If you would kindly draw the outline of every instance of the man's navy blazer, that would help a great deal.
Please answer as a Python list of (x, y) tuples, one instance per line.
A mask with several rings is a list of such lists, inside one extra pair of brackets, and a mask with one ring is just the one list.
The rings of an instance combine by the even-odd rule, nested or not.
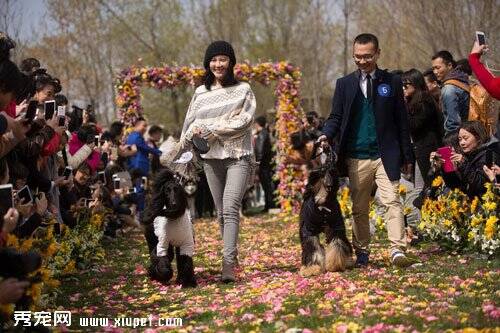
[[(414, 163), (414, 158), (410, 143), (407, 113), (403, 93), (402, 82), (399, 76), (377, 69), (373, 81), (373, 98), (377, 138), (380, 156), (388, 178), (392, 181), (400, 179), (400, 168), (403, 163)], [(360, 78), (361, 72), (358, 70), (337, 80), (332, 105), (332, 111), (325, 123), (322, 130), (331, 142), (336, 138), (336, 150), (338, 154), (340, 165), (344, 162), (344, 152), (347, 140), (346, 132), (349, 128), (348, 123), (351, 116), (351, 109), (357, 93), (361, 93)]]

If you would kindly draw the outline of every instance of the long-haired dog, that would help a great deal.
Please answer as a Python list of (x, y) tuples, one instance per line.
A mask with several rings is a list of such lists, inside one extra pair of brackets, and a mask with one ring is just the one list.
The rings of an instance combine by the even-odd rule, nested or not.
[[(303, 202), (300, 213), (300, 237), (302, 252), (302, 256), (300, 274), (304, 276), (310, 276), (319, 274), (325, 271), (342, 271), (353, 266), (352, 253), (352, 248), (346, 234), (346, 229), (337, 198), (337, 193), (339, 185), (334, 153), (330, 147), (320, 147), (318, 143), (302, 145), (293, 144), (297, 147), (310, 148), (310, 152), (302, 152), (301, 156), (308, 156), (309, 176)], [(321, 232), (325, 232), (326, 248), (321, 244), (320, 237)]]
[(148, 271), (150, 277), (163, 283), (169, 282), (173, 275), (171, 263), (176, 256), (177, 270), (177, 277), (176, 282), (184, 287), (193, 287), (197, 285), (195, 277), (192, 257), (194, 249), (194, 238), (193, 227), (188, 206), (187, 195), (179, 177), (169, 169), (165, 168), (158, 172), (153, 182), (152, 189), (152, 196), (144, 212), (142, 222), (145, 227), (145, 237), (147, 241), (150, 253), (150, 265)]

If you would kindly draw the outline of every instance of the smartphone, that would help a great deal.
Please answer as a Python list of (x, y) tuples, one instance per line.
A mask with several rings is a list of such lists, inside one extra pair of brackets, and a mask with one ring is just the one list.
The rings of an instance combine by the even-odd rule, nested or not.
[(38, 105), (38, 101), (34, 100), (28, 104), (27, 110), (25, 115), (25, 119), (27, 119), (31, 121), (35, 118), (37, 110)]
[(96, 147), (99, 146), (99, 142), (100, 138), (99, 135), (95, 135), (94, 139), (94, 143)]
[(147, 177), (143, 176), (142, 179), (142, 185), (145, 189), (147, 186), (147, 179), (148, 181)]
[[(23, 204), (26, 204), (31, 203), (35, 201), (33, 196), (28, 186), (26, 185), (17, 192), (17, 196), (20, 201), (23, 201)], [(23, 200), (24, 198), (24, 202)]]
[(84, 202), (85, 207), (90, 207), (90, 203), (94, 201), (94, 200), (90, 198), (86, 198), (85, 197)]
[(65, 113), (66, 115), (66, 107), (64, 106), (58, 106), (57, 114), (59, 119), (58, 124), (60, 127), (65, 126), (66, 118)]
[(476, 39), (479, 45), (485, 45), (486, 43), (485, 37), (485, 33), (481, 31), (476, 31)]
[(69, 166), (66, 166), (63, 173), (64, 178), (67, 180), (72, 173), (73, 169)]
[(48, 120), (52, 119), (52, 118), (54, 115), (56, 107), (56, 103), (55, 100), (49, 100), (51, 101), (46, 101), (44, 104), (44, 109), (45, 119)]
[(493, 151), (488, 149), (489, 150), (486, 150), (485, 160), (485, 164), (488, 168), (492, 168), (493, 164)]
[(106, 181), (105, 172), (103, 171), (99, 172), (98, 173), (98, 179), (104, 186), (106, 183)]
[(128, 194), (131, 194), (136, 193), (136, 189), (134, 188), (129, 188), (128, 190)]
[(119, 189), (120, 187), (120, 178), (114, 178), (113, 181), (113, 185), (114, 189)]
[(436, 150), (444, 161), (443, 167), (443, 171), (449, 173), (447, 172), (451, 172), (456, 171), (455, 166), (451, 160), (452, 151), (451, 147), (447, 146), (439, 148)]
[(7, 212), (10, 208), (14, 207), (13, 193), (13, 189), (12, 184), (6, 184), (4, 185), (0, 185), (0, 215), (3, 222), (3, 217)]

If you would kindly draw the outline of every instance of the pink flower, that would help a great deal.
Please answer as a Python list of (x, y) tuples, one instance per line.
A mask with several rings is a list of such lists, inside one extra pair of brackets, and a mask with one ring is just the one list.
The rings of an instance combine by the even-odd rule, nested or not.
[(249, 321), (254, 319), (256, 318), (254, 314), (249, 313), (245, 313), (241, 318), (241, 320), (245, 321)]
[(299, 314), (301, 314), (303, 316), (310, 316), (311, 312), (309, 307), (305, 309), (301, 308), (298, 309)]

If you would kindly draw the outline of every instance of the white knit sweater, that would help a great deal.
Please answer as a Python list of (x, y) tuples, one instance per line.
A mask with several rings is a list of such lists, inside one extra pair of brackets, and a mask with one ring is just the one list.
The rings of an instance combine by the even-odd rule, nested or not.
[(214, 134), (214, 139), (209, 142), (210, 148), (207, 154), (201, 156), (206, 159), (215, 159), (238, 158), (253, 154), (251, 127), (254, 117), (256, 106), (255, 97), (249, 84), (245, 82), (241, 82), (236, 85), (227, 87), (213, 88), (208, 91), (204, 85), (197, 88), (191, 101), (185, 120), (181, 137), (181, 142), (185, 142), (191, 140), (194, 128), (199, 127), (205, 132), (209, 131)]

